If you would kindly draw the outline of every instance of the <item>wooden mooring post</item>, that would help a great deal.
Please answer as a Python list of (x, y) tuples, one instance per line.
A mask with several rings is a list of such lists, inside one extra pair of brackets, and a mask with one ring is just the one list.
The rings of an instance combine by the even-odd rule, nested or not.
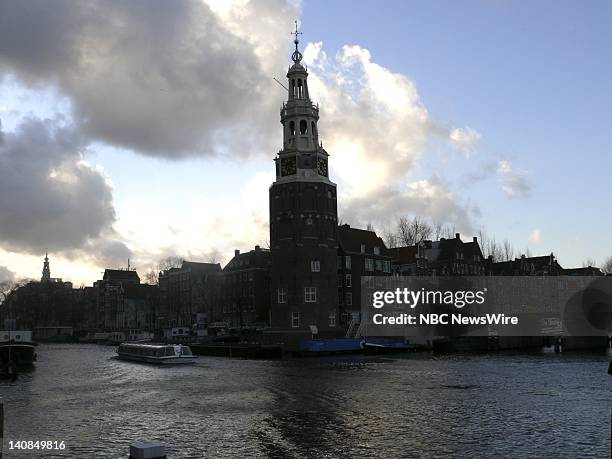
[(3, 402), (0, 401), (0, 459), (2, 459), (3, 455), (4, 430), (4, 409)]

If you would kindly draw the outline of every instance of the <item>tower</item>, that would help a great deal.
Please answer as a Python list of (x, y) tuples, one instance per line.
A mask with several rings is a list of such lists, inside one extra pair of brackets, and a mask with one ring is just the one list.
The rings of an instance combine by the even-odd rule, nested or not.
[(270, 245), (272, 265), (271, 291), (272, 295), (270, 320), (273, 329), (298, 332), (332, 334), (337, 331), (338, 316), (337, 233), (337, 200), (336, 185), (329, 180), (328, 154), (319, 142), (317, 125), (319, 117), (318, 105), (313, 104), (309, 96), (307, 80), (307, 70), (301, 63), (302, 55), (298, 48), (298, 32), (296, 23), (295, 40), (295, 50), (292, 56), (293, 63), (288, 70), (288, 101), (282, 105), (280, 115), (283, 132), (283, 147), (274, 159), (276, 167), (276, 179), (269, 189), (270, 217)]
[(46, 250), (44, 261), (42, 273), (41, 282), (49, 282), (51, 281), (50, 272), (49, 260), (47, 251)]

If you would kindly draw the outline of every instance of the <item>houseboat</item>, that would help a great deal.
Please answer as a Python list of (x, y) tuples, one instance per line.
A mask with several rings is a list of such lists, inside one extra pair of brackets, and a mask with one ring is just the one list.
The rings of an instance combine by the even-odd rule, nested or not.
[(187, 364), (194, 363), (195, 357), (192, 353), (190, 347), (178, 344), (152, 344), (130, 343), (121, 343), (116, 351), (120, 359), (147, 363), (162, 364)]
[(31, 366), (36, 359), (35, 347), (38, 344), (32, 341), (32, 332), (23, 330), (11, 330), (9, 331), (0, 331), (0, 373), (5, 373), (10, 375), (14, 374), (15, 369), (18, 368)]

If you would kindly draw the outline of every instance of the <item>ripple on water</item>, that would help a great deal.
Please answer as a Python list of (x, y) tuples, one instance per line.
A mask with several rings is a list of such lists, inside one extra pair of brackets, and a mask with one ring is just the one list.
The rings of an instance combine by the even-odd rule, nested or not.
[(392, 359), (358, 356), (278, 361), (255, 361), (201, 357), (194, 366), (162, 367), (135, 364), (114, 359), (114, 348), (91, 345), (42, 345), (35, 369), (14, 383), (0, 382), (0, 397), (4, 399), (6, 416), (5, 439), (64, 438), (69, 450), (51, 457), (124, 457), (130, 442), (154, 438), (166, 444), (170, 457), (364, 457), (381, 456), (400, 457), (490, 456), (533, 457), (610, 457), (609, 411), (612, 379), (601, 369), (607, 366), (607, 356), (583, 356), (555, 358), (509, 355), (436, 357), (417, 355)]

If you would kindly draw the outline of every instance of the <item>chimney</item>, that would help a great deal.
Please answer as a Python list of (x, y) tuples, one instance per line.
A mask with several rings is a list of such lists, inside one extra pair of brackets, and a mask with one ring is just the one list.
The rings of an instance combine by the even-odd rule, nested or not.
[(260, 246), (259, 245), (255, 245), (255, 249), (256, 253), (258, 251), (260, 251)]
[(478, 238), (475, 236), (473, 236), (473, 242), (476, 243), (478, 242)]
[(235, 252), (235, 256), (238, 256), (240, 254), (240, 250), (239, 249), (235, 249), (234, 254)]
[(456, 233), (456, 239), (460, 239), (460, 233)]

